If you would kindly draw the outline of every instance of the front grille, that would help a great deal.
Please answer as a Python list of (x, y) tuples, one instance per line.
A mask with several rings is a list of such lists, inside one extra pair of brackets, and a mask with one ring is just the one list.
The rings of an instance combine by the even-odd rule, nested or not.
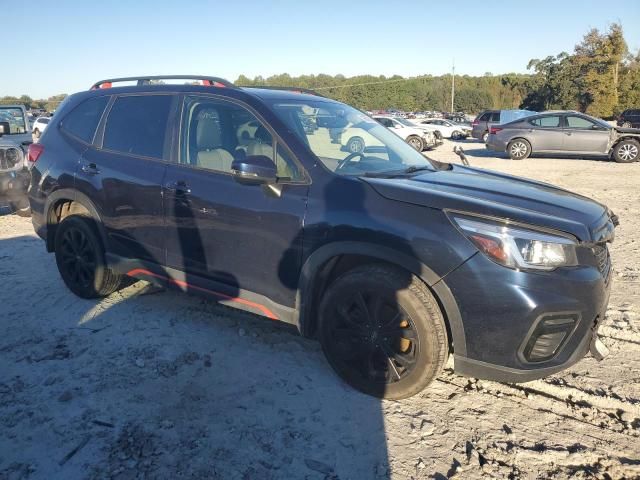
[(608, 279), (610, 272), (611, 268), (611, 264), (609, 252), (606, 244), (601, 245), (597, 245), (591, 249), (596, 257), (598, 269), (604, 278)]

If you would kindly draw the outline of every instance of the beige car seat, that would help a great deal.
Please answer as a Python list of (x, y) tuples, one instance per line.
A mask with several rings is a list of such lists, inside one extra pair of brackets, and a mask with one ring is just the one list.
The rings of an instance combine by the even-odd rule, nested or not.
[(198, 121), (196, 133), (197, 155), (197, 166), (219, 171), (230, 172), (233, 159), (233, 155), (228, 151), (221, 147), (221, 134), (219, 122), (214, 118), (204, 117)]

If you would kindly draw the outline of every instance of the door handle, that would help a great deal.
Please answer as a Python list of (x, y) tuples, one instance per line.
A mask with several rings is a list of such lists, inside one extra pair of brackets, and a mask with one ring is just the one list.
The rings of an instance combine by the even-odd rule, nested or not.
[(81, 170), (83, 172), (92, 175), (96, 175), (100, 173), (100, 171), (95, 163), (90, 163), (82, 165)]
[(186, 195), (191, 193), (191, 189), (188, 186), (185, 181), (177, 181), (175, 182), (169, 182), (164, 186), (167, 190), (175, 192), (177, 194)]

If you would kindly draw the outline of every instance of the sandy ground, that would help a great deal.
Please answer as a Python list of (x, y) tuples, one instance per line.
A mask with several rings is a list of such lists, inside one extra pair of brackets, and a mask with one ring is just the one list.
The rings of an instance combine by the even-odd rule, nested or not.
[[(0, 479), (152, 478), (295, 479), (450, 478), (640, 478), (640, 239), (640, 164), (625, 165), (587, 160), (530, 159), (519, 163), (490, 156), (479, 143), (463, 142), (472, 164), (547, 181), (590, 196), (611, 206), (622, 221), (611, 251), (617, 269), (603, 333), (611, 354), (602, 363), (588, 357), (566, 372), (522, 385), (478, 381), (454, 375), (449, 367), (429, 389), (407, 401), (381, 401), (354, 392), (332, 373), (316, 342), (299, 337), (293, 329), (190, 296), (157, 290), (141, 281), (99, 302), (77, 299), (63, 285), (52, 257), (34, 234), (29, 220), (13, 216), (0, 217)], [(449, 142), (428, 155), (441, 160), (456, 160)]]

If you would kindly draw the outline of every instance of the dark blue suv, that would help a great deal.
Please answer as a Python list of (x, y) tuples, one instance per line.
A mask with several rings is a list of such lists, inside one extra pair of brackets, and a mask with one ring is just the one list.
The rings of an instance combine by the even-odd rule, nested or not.
[[(456, 373), (501, 381), (526, 381), (554, 373), (574, 364), (589, 351), (601, 358), (606, 352), (596, 333), (607, 306), (612, 272), (607, 244), (613, 240), (617, 218), (602, 204), (550, 185), (483, 170), (428, 160), (383, 126), (356, 109), (302, 89), (241, 88), (217, 77), (161, 77), (192, 81), (188, 84), (166, 84), (155, 77), (104, 80), (88, 91), (70, 96), (60, 107), (38, 144), (30, 146), (29, 159), (33, 165), (29, 192), (35, 230), (54, 254), (61, 276), (71, 291), (84, 298), (103, 297), (124, 286), (129, 276), (212, 297), (223, 303), (297, 326), (302, 335), (318, 337), (329, 362), (342, 378), (364, 393), (400, 399), (418, 393), (438, 375), (452, 351)], [(361, 137), (368, 148), (354, 154), (345, 149), (341, 137)]]

